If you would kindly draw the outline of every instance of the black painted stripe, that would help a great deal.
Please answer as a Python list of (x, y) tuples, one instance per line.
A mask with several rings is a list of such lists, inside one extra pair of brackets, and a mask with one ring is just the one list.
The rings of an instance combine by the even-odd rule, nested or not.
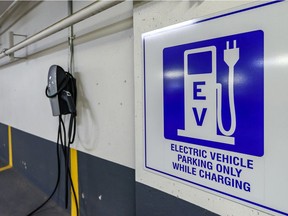
[[(215, 216), (217, 215), (200, 207), (138, 182), (135, 183), (135, 170), (131, 168), (78, 151), (78, 163), (80, 216), (87, 216), (177, 216), (181, 215), (190, 216)], [(27, 178), (36, 186), (49, 195), (53, 188), (57, 177), (56, 143), (50, 141), (14, 128), (12, 128), (13, 151), (14, 167), (19, 172)], [(64, 207), (64, 182), (61, 182), (59, 191), (54, 199), (60, 206)], [(4, 142), (8, 139), (7, 134), (7, 126), (0, 124), (0, 142)]]
[(143, 184), (136, 182), (136, 198), (137, 208), (136, 215), (139, 216), (216, 216), (217, 214), (211, 212), (205, 209), (198, 206), (182, 200), (178, 198)]

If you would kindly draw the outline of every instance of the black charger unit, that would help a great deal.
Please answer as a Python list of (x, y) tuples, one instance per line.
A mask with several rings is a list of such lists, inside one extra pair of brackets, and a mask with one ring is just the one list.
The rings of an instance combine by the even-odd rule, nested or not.
[(48, 84), (46, 88), (46, 95), (50, 100), (52, 111), (53, 116), (58, 116), (62, 115), (71, 114), (76, 115), (76, 103), (77, 93), (76, 84), (76, 80), (71, 74), (67, 72), (61, 67), (57, 65), (53, 65), (49, 68), (48, 77)]
[[(76, 131), (76, 102), (77, 96), (76, 79), (68, 72), (64, 71), (64, 69), (57, 65), (53, 65), (49, 68), (48, 75), (48, 83), (45, 92), (50, 101), (53, 116), (58, 116), (59, 120), (57, 142), (56, 148), (57, 148), (57, 165), (58, 172), (57, 181), (53, 191), (49, 197), (39, 206), (26, 216), (32, 216), (48, 202), (54, 195), (59, 185), (60, 180), (61, 164), (61, 156), (60, 151), (62, 150), (63, 155), (64, 159), (65, 175), (65, 207), (68, 208), (69, 180), (73, 192), (75, 203), (76, 203), (77, 215), (79, 215), (79, 212), (76, 193), (74, 188), (70, 170), (70, 145), (74, 142)], [(62, 118), (62, 115), (67, 115), (65, 114), (70, 114), (68, 133), (66, 133), (65, 123)]]

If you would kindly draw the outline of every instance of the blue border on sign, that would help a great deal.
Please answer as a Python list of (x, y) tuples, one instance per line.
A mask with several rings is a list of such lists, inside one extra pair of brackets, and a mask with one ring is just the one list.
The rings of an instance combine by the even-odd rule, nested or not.
[[(265, 209), (285, 215), (288, 215), (288, 213), (279, 210), (248, 200), (238, 197), (210, 187), (185, 179), (173, 175), (153, 168), (148, 166), (147, 163), (147, 147), (146, 142), (147, 138), (146, 131), (146, 77), (145, 50), (145, 35), (143, 38), (143, 47), (144, 73), (144, 131), (145, 129), (144, 136), (144, 140), (145, 146), (144, 150), (145, 158), (145, 167), (150, 170), (172, 177), (195, 185), (215, 192), (237, 199), (257, 206)], [(191, 25), (198, 24), (204, 22), (232, 15), (259, 8), (267, 6), (273, 4), (283, 2), (286, 0), (276, 0), (274, 1), (273, 1), (258, 5), (243, 9), (223, 14), (217, 16), (199, 20), (189, 25)]]

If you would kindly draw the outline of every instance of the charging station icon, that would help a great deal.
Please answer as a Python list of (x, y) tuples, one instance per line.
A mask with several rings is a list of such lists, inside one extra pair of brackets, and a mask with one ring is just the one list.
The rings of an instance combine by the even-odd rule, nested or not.
[(233, 151), (258, 156), (263, 156), (264, 152), (264, 48), (264, 35), (262, 31), (258, 30), (257, 31), (249, 32), (233, 35), (166, 48), (163, 50), (164, 96), (164, 138)]
[[(236, 39), (233, 42), (233, 48), (229, 49), (229, 40), (227, 43), (227, 47), (224, 51), (224, 62), (229, 66), (228, 83), (228, 95), (231, 119), (231, 125), (229, 130), (225, 130), (223, 126), (222, 119), (221, 101), (222, 101), (222, 83), (216, 83), (216, 47), (212, 46), (184, 51), (184, 78), (185, 82), (184, 86), (185, 90), (185, 129), (178, 130), (178, 135), (183, 136), (187, 136), (189, 137), (217, 141), (228, 144), (234, 144), (234, 137), (232, 136), (236, 128), (236, 120), (234, 98), (234, 68), (239, 59), (239, 48), (236, 47)], [(201, 71), (203, 72), (194, 74), (193, 71), (189, 71), (189, 64), (193, 64), (193, 60), (188, 56), (197, 55), (199, 54), (210, 55), (212, 66), (210, 71)], [(217, 124), (220, 131), (223, 135), (218, 135), (217, 132)]]

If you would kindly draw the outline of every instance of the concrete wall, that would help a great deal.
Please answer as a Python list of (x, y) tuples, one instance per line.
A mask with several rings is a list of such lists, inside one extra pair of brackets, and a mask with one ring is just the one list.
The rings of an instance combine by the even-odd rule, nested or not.
[[(268, 214), (209, 193), (143, 170), (143, 71), (141, 34), (153, 30), (188, 20), (210, 15), (225, 10), (249, 3), (248, 1), (173, 1), (137, 2), (127, 1), (100, 14), (85, 20), (75, 25), (75, 60), (74, 65), (79, 94), (77, 106), (78, 111), (77, 132), (74, 146), (79, 152), (79, 169), (80, 179), (81, 215), (144, 215), (170, 215), (237, 215), (264, 216)], [(18, 168), (25, 173), (24, 160), (32, 156), (23, 151), (31, 151), (31, 146), (39, 154), (45, 154), (40, 148), (51, 148), (56, 141), (58, 119), (52, 116), (49, 101), (46, 97), (44, 92), (47, 82), (47, 75), (49, 67), (53, 64), (57, 64), (67, 70), (68, 64), (68, 30), (64, 29), (60, 32), (27, 47), (14, 54), (20, 57), (28, 55), (27, 59), (9, 63), (9, 58), (0, 59), (0, 73), (0, 122), (4, 125), (10, 125), (15, 128), (18, 147), (27, 143), (27, 148), (22, 148), (17, 157)], [(8, 47), (9, 31), (30, 36), (68, 15), (66, 1), (42, 1), (0, 35), (1, 45), (0, 50)], [(91, 1), (74, 1), (74, 10), (76, 11), (88, 5)], [(45, 186), (41, 184), (41, 176), (38, 172), (39, 178), (33, 181), (45, 190)], [(5, 29), (11, 22), (12, 16), (0, 29)], [(116, 207), (119, 211), (111, 209), (117, 203)], [(36, 146), (30, 142), (38, 142)], [(119, 195), (113, 197), (113, 192)], [(22, 37), (14, 39), (20, 41)], [(23, 138), (28, 134), (30, 138)], [(26, 174), (32, 176), (34, 172)], [(118, 24), (111, 27), (114, 22)], [(104, 202), (101, 203), (102, 195)]]
[[(128, 2), (102, 14), (86, 20), (75, 26), (75, 36), (86, 43), (78, 43), (75, 47), (75, 76), (79, 78), (79, 98), (78, 105), (79, 115), (77, 139), (77, 148), (94, 155), (111, 160), (129, 167), (134, 168), (134, 133), (133, 104), (133, 53), (133, 38), (132, 23), (124, 29), (115, 32), (103, 37), (91, 33), (96, 29), (115, 21), (115, 17), (120, 20), (132, 16), (132, 3)], [(57, 130), (57, 118), (52, 117), (49, 102), (44, 93), (47, 80), (48, 69), (53, 64), (58, 64), (68, 71), (68, 30), (64, 29), (60, 32), (36, 43), (14, 54), (17, 56), (23, 56), (28, 52), (27, 60), (12, 64), (1, 68), (1, 95), (4, 106), (1, 110), (2, 122), (38, 136), (54, 141)], [(18, 34), (33, 35), (44, 28), (67, 16), (67, 2), (63, 1), (53, 2), (44, 0), (8, 30)], [(1, 35), (2, 48), (8, 47), (9, 36), (7, 31)], [(74, 2), (74, 10), (77, 11), (92, 2)], [(52, 46), (54, 49), (38, 52)], [(24, 38), (15, 37), (16, 41)], [(32, 57), (28, 55), (36, 52)], [(10, 83), (6, 80), (15, 80)], [(108, 58), (102, 53), (107, 53)], [(7, 61), (7, 57), (1, 61)], [(50, 15), (52, 10), (54, 16)], [(32, 102), (36, 104), (31, 106)]]

